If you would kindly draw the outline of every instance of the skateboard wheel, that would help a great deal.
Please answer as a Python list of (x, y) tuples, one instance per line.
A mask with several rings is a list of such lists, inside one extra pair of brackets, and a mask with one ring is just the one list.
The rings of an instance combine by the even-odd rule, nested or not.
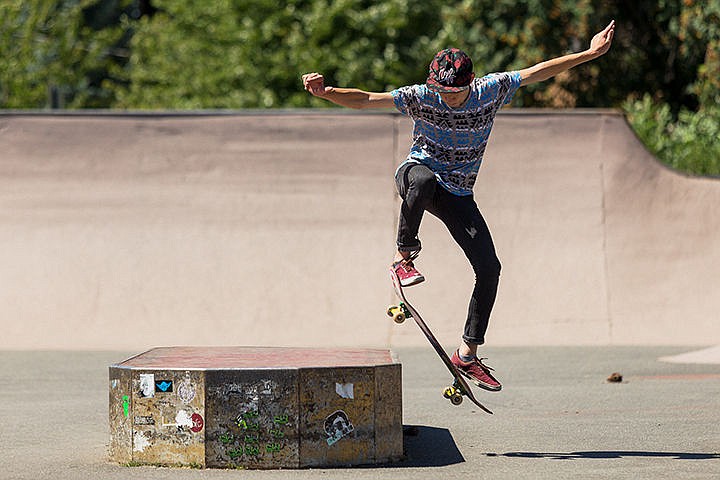
[(448, 387), (444, 389), (443, 396), (448, 399), (451, 399), (455, 392), (455, 389), (452, 387)]
[(459, 393), (455, 393), (450, 399), (452, 404), (458, 406), (456, 405), (460, 405), (463, 401), (463, 398), (461, 394)]
[(388, 316), (392, 317), (394, 322), (400, 324), (404, 322), (406, 318), (405, 314), (401, 308), (402, 307), (392, 305), (388, 307), (387, 312)]

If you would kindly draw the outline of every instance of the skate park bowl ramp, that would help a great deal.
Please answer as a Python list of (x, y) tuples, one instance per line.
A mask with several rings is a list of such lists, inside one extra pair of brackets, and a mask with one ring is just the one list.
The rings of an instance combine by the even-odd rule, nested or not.
[[(136, 351), (160, 345), (219, 345), (397, 347), (425, 345), (426, 340), (410, 322), (397, 326), (384, 314), (388, 304), (395, 301), (387, 272), (394, 250), (399, 201), (392, 174), (407, 153), (413, 127), (407, 118), (391, 113), (330, 110), (185, 114), (0, 114), (0, 236), (2, 349), (119, 349)], [(489, 225), (503, 266), (500, 287), (486, 342), (493, 345), (719, 345), (720, 181), (687, 177), (661, 166), (636, 138), (622, 114), (614, 111), (527, 111), (508, 109), (498, 116), (475, 188), (476, 200)], [(440, 221), (426, 214), (419, 234), (424, 247), (417, 264), (428, 280), (407, 293), (443, 344), (453, 346), (461, 333), (474, 280), (470, 266)]]

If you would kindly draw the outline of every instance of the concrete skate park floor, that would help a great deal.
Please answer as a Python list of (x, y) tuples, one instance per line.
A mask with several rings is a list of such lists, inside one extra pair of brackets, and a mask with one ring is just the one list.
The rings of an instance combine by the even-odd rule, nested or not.
[[(698, 349), (687, 347), (516, 347), (488, 348), (485, 352), (505, 386), (501, 393), (479, 392), (479, 397), (496, 413), (490, 417), (467, 402), (456, 408), (440, 396), (448, 375), (430, 348), (407, 348), (396, 350), (403, 365), (403, 403), (405, 431), (405, 460), (394, 464), (349, 469), (262, 471), (207, 470), (120, 466), (107, 461), (108, 425), (107, 366), (137, 352), (0, 352), (0, 413), (4, 424), (0, 441), (3, 457), (0, 479), (65, 479), (336, 478), (495, 478), (633, 478), (716, 478), (720, 469), (720, 366), (716, 364), (683, 364), (662, 362), (657, 359)], [(615, 371), (624, 375), (623, 383), (606, 383), (606, 378)]]

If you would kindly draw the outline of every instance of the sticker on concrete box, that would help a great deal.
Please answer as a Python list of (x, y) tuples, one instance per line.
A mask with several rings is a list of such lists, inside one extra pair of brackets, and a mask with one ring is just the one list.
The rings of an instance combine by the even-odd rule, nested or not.
[(200, 414), (196, 413), (191, 414), (184, 410), (180, 410), (176, 416), (175, 420), (176, 424), (166, 424), (166, 426), (175, 426), (179, 429), (186, 428), (195, 433), (201, 432), (204, 427), (204, 419)]
[(155, 382), (155, 393), (168, 393), (173, 392), (173, 384), (172, 380), (158, 380), (156, 381)]
[(155, 425), (155, 421), (153, 417), (151, 416), (135, 416), (133, 420), (133, 424), (137, 426), (148, 425)]
[(340, 397), (350, 399), (354, 399), (354, 383), (346, 383), (342, 384), (340, 383), (336, 383), (336, 392)]
[(193, 425), (192, 417), (188, 412), (184, 410), (180, 410), (177, 414), (175, 420), (175, 426), (180, 427), (184, 427), (191, 428)]
[(140, 391), (139, 393), (140, 397), (149, 398), (154, 397), (155, 389), (154, 374), (140, 374)]
[(327, 441), (328, 445), (330, 446), (349, 434), (354, 431), (354, 427), (350, 421), (347, 415), (344, 411), (338, 410), (327, 417), (325, 421), (324, 428), (328, 436)]
[(137, 452), (144, 452), (145, 448), (149, 447), (151, 444), (149, 440), (143, 432), (135, 432), (133, 440), (133, 450)]
[(188, 404), (192, 402), (196, 395), (196, 391), (190, 379), (186, 378), (176, 386), (178, 396), (184, 403)]
[(199, 433), (204, 427), (204, 421), (203, 417), (199, 414), (197, 413), (193, 413), (191, 417), (192, 424), (191, 431), (195, 433)]

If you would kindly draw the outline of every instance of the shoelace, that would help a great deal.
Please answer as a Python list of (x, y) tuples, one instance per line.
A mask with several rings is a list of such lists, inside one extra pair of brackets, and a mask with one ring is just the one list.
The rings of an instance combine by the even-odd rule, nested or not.
[(401, 264), (406, 271), (407, 271), (415, 266), (414, 265), (413, 260), (417, 258), (419, 255), (420, 251), (412, 251), (408, 257), (395, 264)]
[(494, 369), (493, 368), (486, 365), (481, 361), (489, 359), (486, 357), (479, 358), (476, 357), (476, 359), (482, 368), (492, 371), (494, 371)]
[(414, 269), (414, 264), (411, 262), (402, 262), (401, 264), (401, 268), (407, 273), (408, 273)]

